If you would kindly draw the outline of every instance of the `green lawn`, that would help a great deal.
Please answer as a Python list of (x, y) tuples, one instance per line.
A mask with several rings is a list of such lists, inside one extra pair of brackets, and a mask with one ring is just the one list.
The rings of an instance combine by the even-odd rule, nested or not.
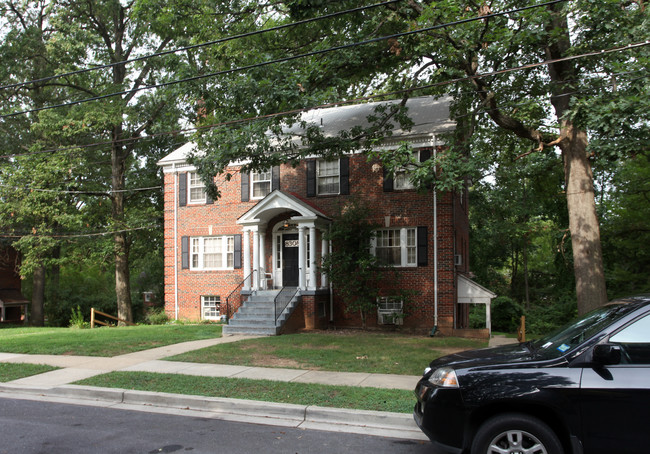
[(37, 328), (7, 327), (0, 329), (0, 351), (10, 353), (98, 356), (110, 357), (132, 352), (188, 341), (217, 337), (221, 337), (221, 326), (214, 324), (201, 324), (197, 325), (144, 325), (140, 326), (87, 329), (61, 328)]
[(318, 370), (416, 375), (420, 375), (429, 362), (435, 358), (460, 349), (478, 348), (487, 346), (487, 342), (469, 339), (419, 336), (409, 336), (398, 334), (385, 334), (357, 331), (346, 331), (345, 334), (315, 333), (306, 333), (253, 339), (210, 347), (167, 358), (168, 360), (192, 362), (269, 367), (280, 367)]
[(24, 363), (0, 363), (0, 382), (7, 382), (57, 369), (58, 368), (45, 365), (40, 365)]
[(185, 375), (138, 372), (111, 372), (74, 383), (81, 385), (118, 388), (215, 397), (222, 397), (316, 406), (408, 413), (412, 412), (415, 399), (412, 391), (325, 385), (242, 379), (202, 377)]

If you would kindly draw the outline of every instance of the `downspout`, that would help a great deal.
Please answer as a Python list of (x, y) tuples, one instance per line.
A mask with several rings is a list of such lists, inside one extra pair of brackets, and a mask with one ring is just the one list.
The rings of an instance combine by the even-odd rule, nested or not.
[[(434, 258), (434, 325), (429, 335), (434, 336), (438, 329), (438, 230), (437, 226), (438, 222), (437, 203), (437, 188), (434, 184), (433, 193), (433, 236)], [(434, 143), (433, 158), (435, 162), (437, 151), (437, 141), (434, 136)], [(434, 166), (434, 173), (437, 169)]]
[(178, 289), (178, 214), (177, 212), (179, 203), (178, 184), (178, 173), (176, 167), (176, 163), (173, 164), (174, 184), (174, 258), (174, 294), (175, 320), (178, 320), (179, 310), (178, 298), (179, 294)]
[[(333, 288), (331, 279), (330, 279), (328, 275), (329, 296), (330, 310), (330, 323), (334, 323), (334, 316), (333, 311), (334, 307)], [(331, 256), (332, 252), (332, 241), (328, 239), (328, 247), (329, 253)], [(331, 232), (331, 225), (329, 225), (328, 228)]]

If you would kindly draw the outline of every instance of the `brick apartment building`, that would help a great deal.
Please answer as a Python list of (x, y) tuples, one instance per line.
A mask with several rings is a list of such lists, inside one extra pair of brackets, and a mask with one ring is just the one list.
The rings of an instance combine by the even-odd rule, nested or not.
[[(391, 282), (386, 282), (376, 311), (368, 320), (369, 327), (399, 324), (414, 331), (429, 332), (435, 328), (446, 335), (468, 327), (468, 303), (485, 303), (489, 313), (489, 300), (495, 295), (468, 279), (469, 236), (467, 191), (442, 193), (415, 191), (406, 170), (389, 177), (380, 163), (360, 154), (350, 154), (330, 162), (316, 158), (303, 160), (297, 167), (282, 165), (263, 172), (240, 173), (241, 164), (233, 163), (227, 170), (232, 178), (217, 177), (221, 198), (211, 200), (194, 168), (185, 160), (194, 147), (190, 142), (159, 161), (164, 173), (165, 219), (165, 310), (171, 319), (226, 319), (230, 322), (223, 332), (253, 332), (267, 334), (332, 327), (358, 327), (361, 323), (358, 313), (346, 310), (345, 304), (319, 268), (320, 260), (332, 247), (323, 235), (341, 208), (355, 199), (361, 199), (374, 208), (369, 220), (381, 226), (370, 248), (398, 276), (399, 285), (416, 291), (416, 296), (404, 306)], [(444, 150), (439, 135), (452, 129), (455, 125), (449, 118), (449, 100), (423, 97), (410, 99), (407, 104), (414, 126), (408, 131), (396, 127), (391, 138), (382, 144), (382, 149), (394, 149), (407, 141), (423, 161)], [(303, 115), (303, 120), (320, 125), (326, 137), (364, 123), (378, 103), (313, 110)]]

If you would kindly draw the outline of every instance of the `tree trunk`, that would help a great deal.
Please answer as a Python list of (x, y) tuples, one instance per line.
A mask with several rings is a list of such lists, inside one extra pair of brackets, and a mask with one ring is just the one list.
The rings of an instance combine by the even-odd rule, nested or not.
[[(118, 318), (133, 323), (132, 304), (130, 290), (129, 247), (128, 235), (125, 229), (124, 195), (127, 151), (118, 142), (122, 136), (122, 126), (118, 125), (113, 128), (112, 167), (112, 219), (114, 228), (118, 230), (114, 235), (115, 284)], [(121, 321), (119, 325), (125, 325)]]
[[(560, 139), (559, 146), (562, 151), (564, 165), (567, 205), (569, 216), (569, 229), (571, 233), (578, 312), (581, 315), (607, 303), (607, 297), (601, 246), (599, 223), (596, 212), (592, 169), (587, 157), (588, 138), (585, 131), (575, 126), (569, 116), (570, 108), (575, 81), (581, 79), (572, 61), (559, 61), (549, 65), (549, 75), (556, 87), (551, 98), (560, 126)], [(566, 15), (562, 10), (562, 5), (554, 4), (548, 8), (552, 13), (552, 19), (548, 25), (549, 35), (555, 38), (546, 47), (547, 58), (559, 59), (570, 54), (571, 44), (569, 29)]]
[(31, 315), (30, 314), (31, 325), (36, 326), (44, 326), (44, 307), (45, 285), (45, 280), (46, 274), (45, 269), (42, 265), (35, 268), (33, 274), (33, 288), (32, 292)]
[(569, 216), (569, 227), (571, 234), (578, 309), (578, 313), (581, 315), (607, 303), (607, 298), (600, 235), (599, 224), (596, 212), (592, 170), (586, 154), (587, 138), (585, 131), (575, 128), (568, 123), (565, 128), (567, 140), (561, 145), (565, 170), (567, 204)]

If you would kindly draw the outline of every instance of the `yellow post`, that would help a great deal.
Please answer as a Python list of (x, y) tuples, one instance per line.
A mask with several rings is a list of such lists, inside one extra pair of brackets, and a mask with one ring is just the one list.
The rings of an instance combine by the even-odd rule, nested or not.
[(526, 340), (525, 320), (525, 316), (521, 316), (520, 324), (518, 332), (518, 341), (521, 342), (525, 342)]
[(91, 314), (90, 327), (93, 328), (95, 327), (95, 312), (94, 308), (91, 308)]

